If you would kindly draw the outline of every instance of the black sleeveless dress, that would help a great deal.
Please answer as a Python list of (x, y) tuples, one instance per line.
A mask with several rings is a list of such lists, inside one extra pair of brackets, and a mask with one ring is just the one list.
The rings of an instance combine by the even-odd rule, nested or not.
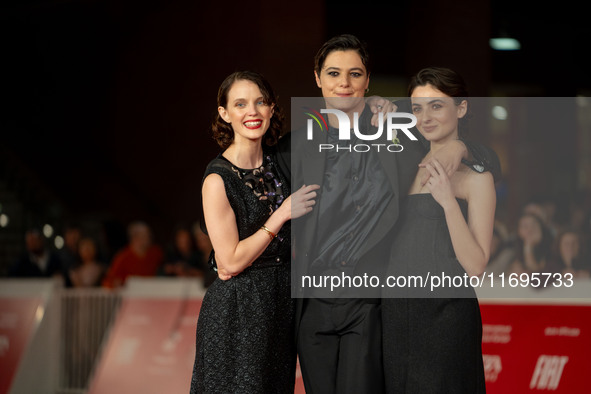
[[(445, 394), (458, 393), (472, 394), (485, 392), (485, 385), (481, 343), (482, 339), (482, 325), (478, 301), (472, 287), (453, 288), (453, 292), (441, 291), (436, 299), (429, 287), (419, 290), (415, 287), (387, 293), (382, 303), (384, 374), (388, 393), (426, 394), (437, 393)], [(462, 276), (466, 273), (455, 257), (443, 209), (430, 194), (414, 194), (407, 197), (401, 209), (388, 270), (388, 275), (421, 275), (425, 277), (428, 272), (432, 275), (444, 273), (449, 276)], [(465, 217), (467, 210), (467, 201), (458, 200)]]
[[(296, 354), (294, 340), (294, 303), (290, 295), (290, 226), (287, 222), (273, 241), (253, 264), (238, 275), (225, 282), (217, 278), (209, 287), (202, 303), (198, 321), (196, 338), (196, 356), (191, 385), (191, 393), (294, 393)], [(227, 197), (236, 216), (240, 240), (245, 239), (260, 229), (270, 215), (290, 194), (288, 183), (277, 169), (273, 152), (265, 151), (262, 167), (252, 170), (244, 170), (236, 167), (220, 155), (208, 165), (204, 177), (212, 173), (219, 174), (223, 179)]]

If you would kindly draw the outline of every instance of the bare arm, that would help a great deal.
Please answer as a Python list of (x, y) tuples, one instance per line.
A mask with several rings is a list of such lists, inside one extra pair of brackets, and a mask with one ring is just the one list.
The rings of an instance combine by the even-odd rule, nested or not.
[[(238, 274), (253, 263), (256, 258), (260, 256), (272, 240), (268, 233), (262, 230), (257, 231), (247, 238), (240, 240), (235, 215), (227, 198), (222, 178), (216, 174), (209, 174), (203, 182), (202, 195), (204, 217), (212, 245), (216, 253), (216, 261), (221, 279), (227, 279)], [(311, 211), (314, 204), (316, 185), (303, 187), (285, 200), (282, 204), (265, 222), (265, 226), (276, 235), (286, 221), (303, 215)]]
[(496, 200), (493, 178), (490, 173), (484, 173), (472, 176), (467, 181), (468, 219), (467, 223), (456, 200), (448, 177), (442, 165), (436, 160), (426, 166), (432, 177), (427, 184), (430, 192), (444, 210), (447, 224), (456, 257), (469, 276), (478, 276), (482, 274), (490, 256), (490, 247), (492, 238)]

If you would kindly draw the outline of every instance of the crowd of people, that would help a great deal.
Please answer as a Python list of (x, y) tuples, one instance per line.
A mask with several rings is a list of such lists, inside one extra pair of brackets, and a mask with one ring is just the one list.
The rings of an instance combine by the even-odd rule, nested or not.
[(207, 287), (215, 277), (215, 273), (208, 268), (207, 261), (212, 248), (207, 235), (202, 231), (198, 222), (191, 226), (179, 225), (173, 230), (169, 244), (163, 247), (154, 242), (150, 226), (142, 221), (134, 221), (127, 226), (127, 245), (115, 252), (110, 259), (105, 258), (96, 239), (86, 235), (79, 224), (68, 224), (63, 231), (63, 246), (59, 249), (49, 245), (48, 239), (39, 228), (31, 228), (25, 232), (25, 249), (21, 256), (8, 269), (8, 277), (61, 277), (65, 287), (94, 287), (117, 288), (123, 286), (129, 276), (161, 276), (194, 277), (201, 278)]
[(577, 198), (565, 199), (541, 198), (531, 199), (523, 208), (515, 223), (505, 223), (500, 220), (496, 221), (494, 229), (490, 260), (486, 268), (487, 272), (515, 274), (530, 273), (572, 273), (574, 278), (591, 278), (591, 254), (589, 248), (591, 244), (591, 211), (588, 206), (589, 193), (582, 193)]
[[(203, 278), (206, 286), (212, 282), (217, 274), (206, 265), (212, 248), (209, 238), (201, 229), (198, 222), (191, 226), (179, 225), (172, 230), (169, 245), (162, 247), (152, 242), (150, 226), (139, 220), (128, 225), (128, 244), (106, 262), (102, 256), (97, 240), (84, 234), (79, 225), (67, 225), (63, 232), (64, 244), (61, 249), (51, 248), (40, 228), (27, 229), (24, 237), (25, 251), (9, 268), (8, 277), (50, 277), (56, 275), (62, 276), (66, 287), (85, 287), (102, 286), (113, 288), (121, 286), (129, 275), (152, 276), (187, 276)], [(532, 199), (524, 206), (518, 218), (513, 224), (498, 218), (495, 222), (490, 259), (486, 268), (486, 273), (572, 273), (575, 278), (591, 278), (591, 211), (585, 203), (590, 193), (583, 193), (577, 201), (568, 202), (551, 199)]]
[[(79, 225), (68, 225), (64, 231), (64, 246), (58, 250), (50, 247), (40, 228), (30, 228), (24, 237), (25, 251), (9, 268), (8, 277), (46, 277), (61, 275), (66, 286), (77, 287), (107, 286), (111, 288), (121, 286), (129, 275), (159, 276), (183, 276), (202, 277), (207, 286), (217, 275), (206, 265), (211, 249), (209, 238), (201, 229), (198, 222), (192, 226), (178, 225), (171, 233), (171, 240), (166, 248), (152, 243), (150, 227), (146, 224), (138, 221), (128, 225), (129, 244), (117, 253), (108, 261), (102, 261), (98, 243), (95, 239), (84, 234)], [(591, 210), (583, 203), (590, 193), (583, 193), (580, 202), (564, 202), (551, 199), (533, 199), (524, 206), (518, 219), (512, 224), (497, 218), (494, 228), (490, 259), (486, 268), (487, 273), (531, 273), (535, 272), (558, 273), (571, 272), (575, 278), (591, 278)]]

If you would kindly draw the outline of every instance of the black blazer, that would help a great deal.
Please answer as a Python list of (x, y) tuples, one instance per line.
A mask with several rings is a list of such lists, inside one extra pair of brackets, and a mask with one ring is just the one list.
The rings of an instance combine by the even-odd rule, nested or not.
[[(389, 181), (393, 195), (380, 218), (378, 223), (361, 250), (358, 253), (358, 257), (370, 256), (372, 249), (387, 237), (392, 234), (392, 230), (398, 219), (401, 200), (406, 196), (418, 170), (418, 165), (429, 149), (429, 144), (415, 127), (412, 132), (420, 141), (412, 141), (403, 133), (399, 132), (398, 137), (404, 148), (402, 152), (396, 153), (384, 151), (370, 154), (377, 154)], [(314, 133), (314, 142), (307, 140), (306, 130), (301, 129), (285, 134), (279, 141), (277, 147), (277, 162), (280, 169), (290, 181), (292, 191), (297, 190), (303, 184), (322, 184), (325, 168), (325, 155), (318, 152), (318, 144), (327, 142), (327, 132)], [(293, 221), (301, 221), (296, 224), (292, 223), (292, 234), (295, 240), (292, 273), (298, 276), (305, 275), (315, 256), (313, 252), (317, 236), (315, 227), (319, 216), (316, 208), (309, 214)], [(482, 145), (465, 141), (472, 161), (464, 161), (468, 165), (476, 165), (492, 172), (496, 179), (500, 178), (500, 168), (498, 159), (494, 151)], [(294, 286), (292, 296), (298, 297), (296, 304), (296, 336), (302, 311), (303, 302), (301, 290)], [(369, 124), (369, 116), (366, 126), (367, 134), (374, 133), (377, 129)], [(403, 103), (397, 103), (404, 110)], [(298, 153), (292, 157), (292, 152)]]

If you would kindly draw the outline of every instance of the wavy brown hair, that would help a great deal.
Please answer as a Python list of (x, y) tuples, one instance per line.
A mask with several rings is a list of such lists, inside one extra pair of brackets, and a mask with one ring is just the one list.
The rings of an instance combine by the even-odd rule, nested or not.
[[(250, 81), (257, 85), (261, 92), (265, 104), (269, 105), (273, 105), (273, 114), (270, 121), (270, 125), (263, 138), (264, 143), (269, 146), (276, 144), (282, 132), (284, 117), (283, 112), (277, 101), (277, 97), (268, 81), (260, 73), (252, 71), (239, 71), (231, 74), (223, 81), (218, 90), (217, 101), (218, 106), (227, 107), (228, 94), (231, 88), (236, 81), (245, 80)], [(223, 120), (217, 112), (212, 124), (212, 135), (214, 139), (222, 149), (228, 148), (234, 140), (234, 131), (231, 125)]]

